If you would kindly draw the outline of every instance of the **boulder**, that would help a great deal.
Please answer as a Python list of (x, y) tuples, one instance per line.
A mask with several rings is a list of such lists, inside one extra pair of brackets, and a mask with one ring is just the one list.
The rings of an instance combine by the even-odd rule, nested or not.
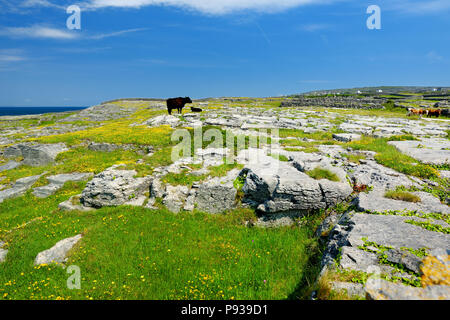
[(56, 263), (62, 263), (66, 262), (68, 253), (78, 242), (82, 237), (82, 235), (76, 235), (76, 236), (62, 240), (57, 243), (51, 248), (47, 250), (40, 252), (36, 257), (34, 264), (37, 265)]
[(233, 170), (228, 173), (226, 177), (218, 178), (214, 178), (200, 185), (196, 191), (195, 202), (197, 209), (214, 214), (223, 212), (234, 207), (236, 200), (237, 191), (234, 186), (234, 181), (237, 177), (239, 173), (239, 170)]
[(133, 201), (144, 194), (149, 191), (149, 187), (152, 179), (151, 177), (135, 178), (137, 172), (133, 170), (118, 170), (112, 167), (97, 175), (87, 184), (81, 195), (80, 202), (86, 207), (100, 208), (102, 207), (123, 205)]
[(186, 199), (189, 193), (189, 190), (187, 186), (175, 186), (167, 185), (166, 188), (165, 197), (164, 195), (163, 203), (171, 212), (175, 213), (179, 213), (183, 207)]
[[(315, 180), (288, 163), (282, 162), (268, 156), (259, 155), (259, 161), (255, 161), (249, 162), (241, 172), (240, 176), (245, 179), (243, 190), (245, 196), (243, 200), (251, 205), (256, 206), (258, 210), (264, 213), (269, 214), (292, 211), (296, 211), (300, 213), (306, 213), (318, 209), (323, 209), (335, 204), (346, 199), (353, 191), (348, 182), (336, 182), (325, 180)], [(310, 155), (312, 158), (316, 155)]]

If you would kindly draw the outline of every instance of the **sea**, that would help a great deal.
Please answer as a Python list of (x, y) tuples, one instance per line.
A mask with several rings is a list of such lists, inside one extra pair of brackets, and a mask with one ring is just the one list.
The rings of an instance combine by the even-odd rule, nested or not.
[(55, 113), (73, 111), (77, 111), (82, 110), (88, 108), (86, 107), (47, 107), (43, 106), (35, 107), (11, 107), (5, 106), (0, 108), (0, 116), (10, 116), (31, 115), (49, 113)]

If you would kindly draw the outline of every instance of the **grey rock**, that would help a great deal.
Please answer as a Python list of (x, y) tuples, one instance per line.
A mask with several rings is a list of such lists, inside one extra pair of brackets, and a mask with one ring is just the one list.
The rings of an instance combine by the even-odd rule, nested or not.
[(257, 227), (264, 228), (276, 228), (294, 225), (296, 222), (296, 218), (299, 218), (300, 214), (297, 212), (289, 212), (285, 213), (277, 213), (268, 215), (264, 215), (258, 218), (258, 219), (255, 224)]
[(150, 188), (150, 197), (153, 198), (163, 198), (165, 190), (164, 186), (160, 179), (159, 178), (155, 178), (152, 182)]
[(195, 188), (192, 188), (189, 193), (184, 205), (183, 209), (186, 211), (193, 211), (195, 208), (195, 203), (196, 193), (197, 193)]
[(7, 189), (0, 191), (0, 203), (7, 199), (15, 198), (25, 194), (26, 191), (32, 187), (32, 186), (43, 174), (41, 175), (34, 176), (18, 179), (12, 187), (12, 188)]
[(407, 176), (394, 170), (388, 168), (376, 163), (375, 161), (367, 160), (365, 161), (361, 161), (361, 165), (355, 167), (351, 167), (347, 169), (348, 174), (354, 184), (371, 186), (375, 189), (394, 189), (398, 186), (402, 186), (409, 187), (414, 186), (421, 187), (416, 183), (412, 182)]
[(378, 264), (378, 259), (376, 254), (358, 249), (354, 247), (344, 246), (342, 249), (342, 256), (340, 262), (340, 266), (345, 269), (360, 270), (358, 271), (369, 272), (372, 267)]
[(24, 157), (23, 164), (31, 166), (43, 166), (51, 163), (55, 160), (57, 155), (60, 153), (68, 150), (63, 142), (58, 144), (37, 145), (25, 144), (19, 144), (15, 146), (8, 147), (4, 152), (4, 157), (9, 158)]
[(156, 127), (164, 125), (168, 125), (172, 127), (175, 127), (179, 125), (181, 121), (179, 117), (171, 115), (163, 115), (150, 119), (146, 122), (147, 125), (152, 127)]
[(82, 235), (76, 235), (76, 236), (62, 240), (57, 243), (51, 248), (47, 250), (40, 252), (36, 257), (34, 264), (37, 265), (56, 263), (62, 263), (66, 262), (68, 253), (78, 242), (82, 237)]
[(356, 200), (356, 205), (360, 211), (379, 212), (381, 213), (389, 211), (419, 211), (425, 213), (439, 213), (450, 214), (450, 207), (441, 203), (439, 199), (428, 193), (422, 192), (411, 192), (420, 198), (421, 202), (414, 203), (386, 198), (384, 196), (385, 192), (383, 191), (375, 190), (368, 193), (360, 193)]
[(324, 267), (329, 266), (333, 266), (340, 252), (342, 252), (344, 266), (350, 268), (358, 270), (367, 270), (373, 261), (373, 266), (384, 269), (375, 263), (375, 257), (373, 253), (368, 255), (363, 251), (358, 249), (358, 247), (364, 245), (364, 237), (368, 241), (378, 243), (376, 244), (397, 249), (405, 248), (420, 249), (426, 248), (430, 251), (437, 248), (446, 248), (450, 247), (450, 235), (427, 230), (417, 226), (406, 223), (404, 221), (413, 219), (413, 217), (408, 217), (392, 215), (384, 215), (362, 214), (351, 212), (342, 216), (338, 223), (331, 231), (321, 264)]
[(197, 190), (195, 200), (196, 206), (199, 210), (214, 214), (223, 212), (234, 207), (236, 199), (237, 191), (234, 187), (233, 182), (237, 178), (239, 171), (237, 170), (231, 170), (225, 178), (214, 178), (200, 185)]
[(21, 163), (14, 161), (9, 161), (9, 162), (1, 166), (0, 167), (0, 172), (1, 172), (14, 169), (22, 165)]
[(36, 197), (43, 198), (50, 196), (63, 187), (66, 182), (71, 181), (83, 181), (94, 175), (91, 173), (73, 173), (71, 174), (63, 174), (51, 176), (47, 177), (49, 184), (45, 186), (34, 188), (33, 193)]
[(411, 217), (388, 215), (354, 214), (350, 221), (354, 226), (349, 233), (347, 238), (350, 244), (355, 247), (365, 244), (361, 238), (365, 238), (380, 245), (389, 246), (395, 248), (401, 248), (403, 247), (415, 249), (427, 248), (431, 250), (437, 248), (446, 248), (450, 247), (450, 235), (437, 232), (430, 231), (417, 226), (405, 223), (406, 220), (411, 220)]
[(88, 149), (92, 151), (109, 152), (111, 152), (120, 149), (120, 146), (114, 144), (106, 143), (91, 143), (88, 145)]
[(364, 285), (363, 285), (359, 283), (352, 283), (344, 282), (333, 281), (331, 284), (332, 290), (338, 291), (342, 291), (346, 292), (349, 298), (359, 297), (365, 297), (365, 294)]
[(175, 213), (179, 213), (183, 207), (186, 199), (189, 193), (189, 190), (187, 186), (175, 186), (167, 185), (166, 188), (165, 197), (164, 195), (163, 203), (171, 212)]
[(371, 300), (450, 300), (450, 286), (438, 285), (440, 286), (430, 286), (423, 288), (410, 287), (400, 284), (392, 283), (385, 280), (370, 278), (365, 284), (366, 297)]
[(152, 179), (151, 177), (135, 178), (133, 177), (138, 173), (133, 170), (119, 170), (112, 168), (110, 168), (95, 176), (86, 186), (82, 193), (80, 201), (86, 207), (100, 208), (102, 207), (123, 205), (130, 201), (143, 195), (149, 191), (149, 187)]
[(58, 208), (63, 211), (75, 211), (73, 210), (82, 211), (91, 211), (95, 209), (94, 208), (86, 207), (82, 206), (80, 202), (81, 193), (80, 195), (76, 195), (71, 197), (67, 200), (63, 202), (58, 205)]
[(271, 213), (279, 213), (289, 211), (298, 211), (305, 213), (318, 209), (323, 209), (344, 200), (352, 193), (352, 189), (348, 183), (342, 182), (342, 183), (325, 180), (315, 180), (288, 164), (279, 161), (271, 157), (259, 155), (259, 161), (250, 163), (241, 171), (240, 176), (245, 177), (245, 181), (243, 189), (245, 195), (244, 201), (255, 206), (262, 212), (266, 214)]
[(392, 249), (385, 252), (388, 261), (398, 264), (402, 265), (408, 269), (416, 273), (416, 274), (420, 274), (421, 273), (420, 266), (422, 262), (420, 258), (413, 254), (403, 250), (396, 249)]
[(393, 145), (402, 152), (424, 163), (437, 165), (450, 164), (450, 140), (433, 138), (434, 139), (425, 139), (425, 138), (420, 141), (396, 141), (388, 142)]
[(333, 134), (333, 139), (334, 139), (341, 142), (349, 142), (359, 140), (361, 139), (361, 135), (359, 134), (344, 134), (340, 133), (342, 134)]
[(4, 262), (6, 259), (6, 255), (7, 257), (8, 250), (1, 248), (3, 247), (5, 243), (1, 241), (0, 242), (0, 263)]

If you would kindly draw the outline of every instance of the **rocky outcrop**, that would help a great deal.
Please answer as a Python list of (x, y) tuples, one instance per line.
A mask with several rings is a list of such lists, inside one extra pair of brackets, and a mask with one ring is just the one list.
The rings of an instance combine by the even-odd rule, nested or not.
[(178, 213), (183, 208), (184, 204), (189, 192), (189, 188), (186, 186), (175, 186), (167, 185), (165, 191), (163, 202), (163, 203), (171, 212)]
[[(371, 278), (366, 282), (365, 292), (370, 299), (432, 299), (438, 297), (432, 292), (439, 292), (439, 297), (450, 299), (449, 289), (447, 281), (450, 261), (447, 251), (440, 249), (450, 247), (450, 235), (426, 229), (408, 222), (412, 221), (427, 221), (423, 218), (391, 214), (387, 215), (376, 215), (351, 212), (342, 216), (329, 234), (327, 245), (322, 261), (322, 275), (328, 270), (338, 269), (355, 270), (369, 274), (383, 275), (389, 279), (402, 279), (409, 283), (409, 281), (421, 281), (423, 285), (428, 281), (429, 288), (421, 289), (389, 282), (376, 282)], [(434, 256), (440, 257), (431, 265), (425, 261)], [(418, 256), (416, 252), (426, 252), (428, 257)], [(447, 285), (447, 287), (433, 288), (432, 285)], [(442, 266), (440, 272), (436, 266), (439, 262)], [(438, 223), (437, 219), (431, 223)]]
[(32, 145), (30, 144), (20, 144), (6, 148), (4, 152), (4, 158), (16, 158), (21, 157), (24, 159), (22, 163), (26, 165), (37, 167), (38, 166), (44, 166), (54, 162), (58, 154), (68, 150), (63, 142), (58, 144)]
[(235, 188), (233, 183), (239, 174), (239, 170), (233, 170), (228, 173), (226, 177), (212, 179), (200, 185), (196, 190), (194, 203), (195, 203), (196, 208), (202, 211), (214, 214), (220, 213), (230, 209), (235, 206), (237, 191)]
[[(338, 182), (326, 180), (317, 180), (313, 179), (306, 174), (300, 171), (305, 168), (316, 159), (316, 155), (310, 155), (302, 156), (302, 160), (293, 161), (293, 165), (281, 162), (271, 157), (260, 154), (257, 162), (247, 164), (240, 174), (240, 176), (245, 182), (242, 190), (244, 193), (244, 201), (255, 207), (263, 213), (269, 214), (293, 211), (304, 213), (319, 209), (324, 209), (346, 199), (352, 193), (352, 189), (346, 181)], [(311, 157), (310, 161), (306, 161), (306, 156)]]
[(80, 201), (85, 207), (99, 208), (109, 206), (115, 206), (127, 204), (133, 201), (148, 192), (152, 177), (135, 178), (137, 172), (133, 170), (116, 170), (117, 166), (114, 166), (97, 175), (88, 183), (81, 196)]
[(383, 166), (371, 160), (360, 160), (361, 164), (356, 166), (352, 165), (345, 168), (354, 185), (364, 185), (373, 187), (375, 189), (380, 189), (384, 190), (388, 189), (393, 190), (398, 186), (413, 187), (411, 186), (420, 187), (418, 183), (411, 180), (408, 176)]
[(51, 248), (47, 250), (41, 252), (37, 255), (33, 264), (38, 265), (56, 263), (61, 264), (67, 261), (67, 255), (72, 248), (82, 239), (82, 235), (76, 235), (76, 236), (62, 240), (57, 243)]

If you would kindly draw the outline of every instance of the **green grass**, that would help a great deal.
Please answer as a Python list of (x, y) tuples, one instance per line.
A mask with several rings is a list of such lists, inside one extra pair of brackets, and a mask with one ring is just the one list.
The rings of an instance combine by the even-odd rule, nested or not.
[(360, 164), (360, 160), (366, 159), (366, 156), (362, 154), (358, 154), (349, 153), (342, 155), (348, 159), (348, 161), (349, 161), (353, 163)]
[(431, 166), (420, 163), (415, 159), (402, 153), (393, 146), (389, 144), (387, 138), (376, 138), (365, 136), (361, 140), (348, 143), (345, 145), (356, 150), (368, 150), (377, 152), (375, 159), (378, 163), (395, 170), (408, 175), (411, 175), (422, 178), (435, 178), (439, 177), (439, 172)]
[(385, 193), (384, 197), (387, 198), (391, 199), (398, 200), (415, 203), (421, 202), (421, 198), (409, 192), (404, 191), (390, 190)]
[[(0, 265), (0, 299), (282, 299), (298, 297), (308, 282), (312, 282), (318, 271), (316, 263), (320, 257), (312, 226), (272, 229), (248, 228), (242, 225), (245, 220), (255, 219), (253, 211), (247, 209), (235, 210), (226, 215), (211, 215), (198, 212), (175, 215), (165, 210), (151, 211), (143, 208), (127, 207), (104, 208), (94, 212), (59, 212), (56, 204), (81, 191), (82, 185), (69, 185), (49, 199), (37, 199), (29, 195), (0, 203), (0, 214), (1, 237), (6, 240), (9, 251), (6, 261)], [(83, 239), (72, 252), (68, 264), (80, 266), (82, 279), (82, 290), (68, 290), (65, 285), (69, 275), (61, 268), (53, 265), (38, 267), (32, 265), (38, 252), (48, 249), (59, 240), (83, 233)], [(33, 223), (22, 224), (35, 218)]]
[(328, 180), (337, 182), (340, 181), (339, 177), (334, 173), (326, 169), (325, 169), (318, 167), (314, 169), (305, 173), (309, 175), (309, 176), (317, 180), (326, 179)]

